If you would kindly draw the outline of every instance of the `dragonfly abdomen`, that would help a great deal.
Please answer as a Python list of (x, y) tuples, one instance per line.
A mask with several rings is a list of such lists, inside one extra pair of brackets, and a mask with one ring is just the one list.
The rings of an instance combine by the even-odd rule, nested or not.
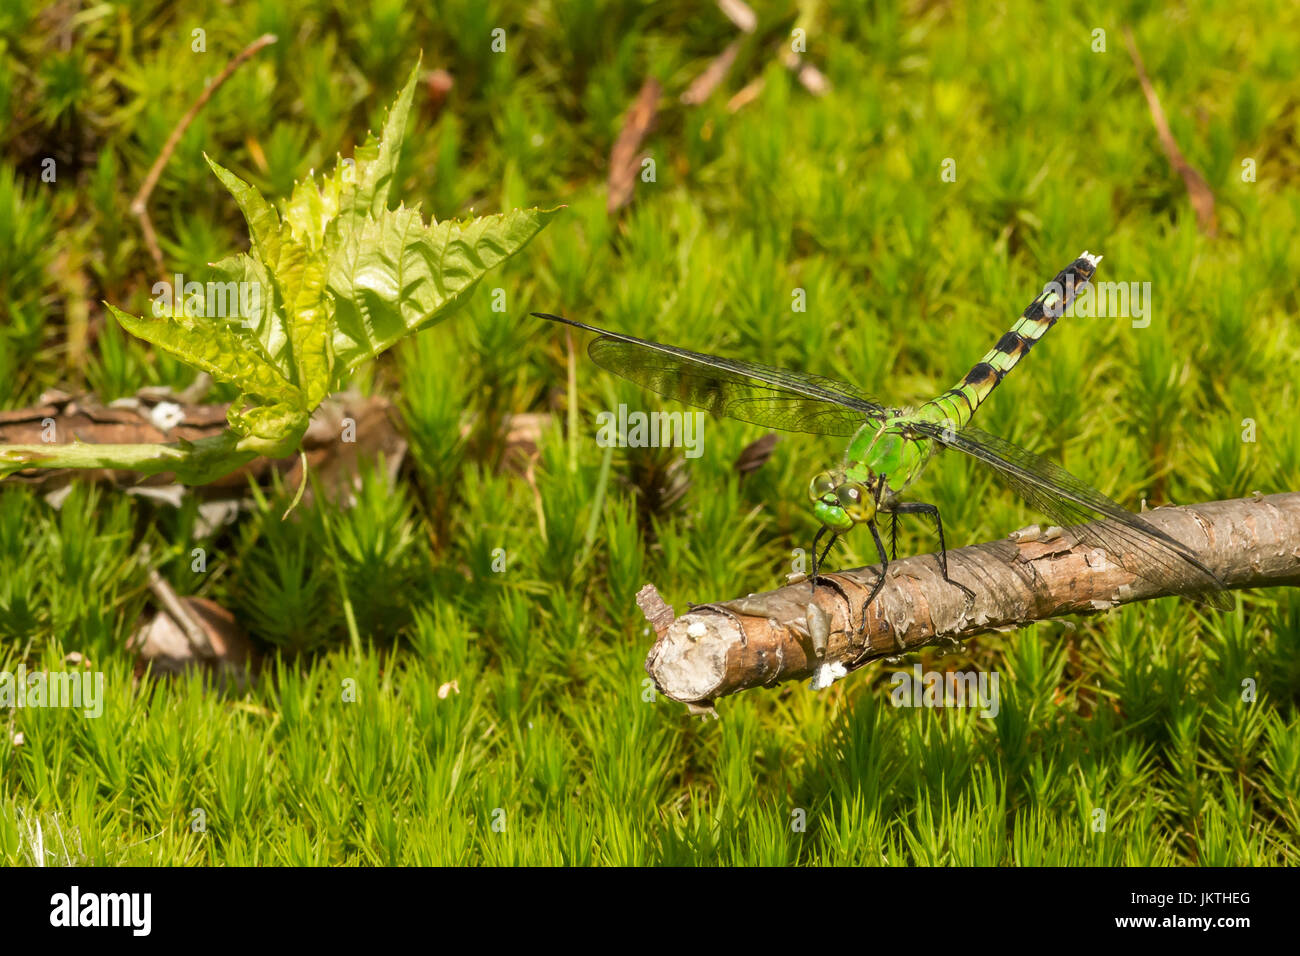
[(954, 386), (918, 410), (918, 415), (926, 420), (949, 423), (954, 430), (964, 427), (972, 418), (975, 412), (1003, 379), (1052, 327), (1081, 290), (1093, 277), (1101, 257), (1084, 253), (1064, 269), (1025, 310), (1015, 325), (1000, 338), (995, 346)]

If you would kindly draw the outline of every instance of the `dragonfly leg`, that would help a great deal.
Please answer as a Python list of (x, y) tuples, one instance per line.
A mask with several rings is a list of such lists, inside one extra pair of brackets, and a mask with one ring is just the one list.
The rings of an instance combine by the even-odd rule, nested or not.
[(877, 548), (880, 559), (880, 572), (862, 608), (862, 618), (860, 626), (856, 629), (855, 639), (865, 633), (867, 626), (866, 612), (883, 587), (890, 560), (886, 553), (882, 540), (875, 521), (873, 519), (868, 525)]
[(896, 544), (898, 524), (898, 511), (891, 513), (890, 540), (890, 554), (891, 560), (897, 560)]
[(936, 525), (939, 542), (938, 558), (943, 578), (947, 583), (963, 591), (967, 595), (968, 605), (976, 599), (973, 591), (950, 577), (941, 516), (939, 510), (936, 505), (919, 502), (909, 502), (896, 505), (892, 513), (896, 520), (898, 515), (911, 514), (923, 514), (933, 518)]
[(824, 550), (818, 557), (817, 548), (818, 541), (828, 529), (824, 526), (815, 535), (812, 545), (813, 564), (811, 577), (812, 587), (812, 592), (815, 593), (819, 570), (833, 545), (839, 536), (839, 532), (833, 532)]

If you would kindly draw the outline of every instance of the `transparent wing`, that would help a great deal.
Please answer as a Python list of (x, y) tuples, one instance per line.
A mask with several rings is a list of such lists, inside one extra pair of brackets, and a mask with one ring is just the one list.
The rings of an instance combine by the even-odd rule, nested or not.
[[(918, 423), (911, 427), (945, 447), (953, 448), (989, 465), (1032, 506), (1074, 532), (1081, 539), (1103, 548), (1123, 563), (1124, 555), (1133, 554), (1139, 558), (1135, 573), (1159, 587), (1182, 591), (1190, 580), (1197, 588), (1195, 598), (1222, 610), (1233, 607), (1222, 582), (1191, 549), (1053, 463), (1006, 440), (969, 426), (955, 433), (938, 424)], [(1100, 526), (1087, 524), (1100, 518), (1111, 519), (1112, 523)]]
[(850, 438), (868, 420), (884, 419), (887, 410), (853, 386), (829, 378), (699, 353), (604, 330), (553, 315), (532, 313), (538, 317), (598, 333), (587, 350), (597, 365), (669, 398), (704, 409), (711, 413), (775, 429)]

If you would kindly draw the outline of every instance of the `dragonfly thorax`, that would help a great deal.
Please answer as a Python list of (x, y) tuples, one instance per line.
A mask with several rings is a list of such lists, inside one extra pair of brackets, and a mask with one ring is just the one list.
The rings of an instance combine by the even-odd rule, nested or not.
[(900, 493), (920, 475), (934, 450), (931, 442), (916, 435), (909, 427), (910, 419), (905, 413), (899, 413), (879, 424), (869, 423), (855, 435), (846, 451), (844, 472), (847, 479), (869, 482), (879, 476), (885, 483), (881, 496)]
[(918, 440), (907, 431), (907, 418), (901, 413), (896, 413), (882, 423), (867, 423), (855, 435), (847, 450), (843, 467), (833, 472), (824, 472), (815, 477), (810, 485), (809, 494), (816, 515), (825, 528), (839, 532), (847, 531), (857, 524), (873, 521), (879, 511), (889, 509), (896, 497), (920, 472), (929, 456), (929, 443)]

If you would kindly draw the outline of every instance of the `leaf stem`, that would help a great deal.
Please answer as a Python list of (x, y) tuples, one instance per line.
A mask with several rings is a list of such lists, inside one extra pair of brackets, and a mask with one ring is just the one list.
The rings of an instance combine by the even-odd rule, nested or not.
[(205, 483), (232, 471), (255, 458), (255, 452), (238, 450), (239, 436), (228, 430), (220, 434), (196, 440), (171, 443), (99, 444), (85, 442), (0, 445), (0, 478), (30, 467), (128, 470), (148, 475), (174, 471), (180, 481), (187, 484)]

